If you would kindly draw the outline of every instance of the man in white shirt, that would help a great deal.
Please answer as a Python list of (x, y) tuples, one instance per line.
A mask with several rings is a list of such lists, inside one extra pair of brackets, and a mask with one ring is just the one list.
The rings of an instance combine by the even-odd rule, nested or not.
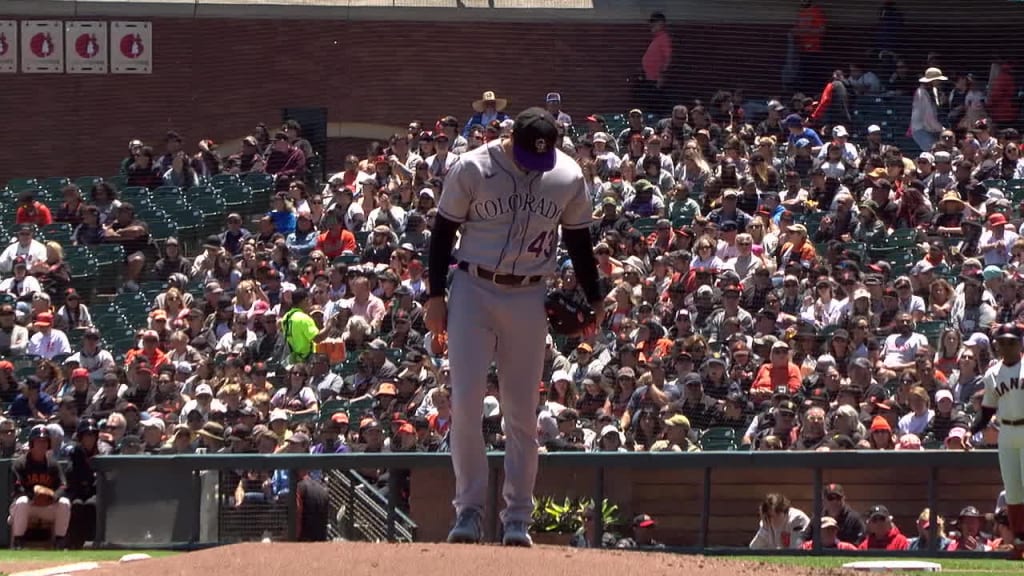
[(903, 370), (915, 366), (915, 361), (917, 350), (928, 346), (928, 339), (923, 335), (913, 331), (913, 320), (911, 314), (907, 312), (900, 312), (897, 318), (894, 333), (887, 337), (882, 350), (883, 364), (886, 368), (896, 371)]
[(444, 133), (435, 135), (434, 139), (435, 149), (435, 153), (425, 159), (431, 177), (439, 179), (443, 181), (448, 172), (459, 159), (458, 155), (454, 154), (449, 151), (451, 142), (448, 136)]
[(882, 94), (882, 86), (880, 80), (876, 74), (869, 70), (864, 70), (858, 63), (851, 63), (849, 69), (848, 85), (857, 95), (868, 94)]
[(30, 224), (22, 224), (19, 228), (17, 234), (17, 240), (6, 248), (0, 255), (0, 272), (11, 273), (15, 259), (21, 257), (25, 259), (26, 266), (30, 269), (37, 263), (46, 261), (47, 253), (45, 245), (34, 238), (34, 226)]
[(375, 329), (379, 328), (385, 312), (385, 306), (382, 300), (371, 293), (369, 285), (369, 279), (365, 276), (358, 276), (349, 281), (349, 287), (354, 297), (346, 301), (347, 307), (351, 309), (353, 316), (361, 316)]
[(562, 99), (560, 94), (556, 92), (551, 92), (546, 95), (546, 107), (549, 113), (559, 122), (567, 126), (573, 125), (571, 116), (564, 112), (561, 108)]
[(988, 225), (986, 230), (982, 232), (978, 247), (983, 256), (985, 266), (1004, 266), (1008, 263), (1012, 248), (1018, 237), (1016, 233), (1006, 229), (1007, 219), (1004, 214), (996, 212), (988, 216)]
[[(841, 156), (843, 160), (854, 166), (858, 165), (859, 161), (859, 153), (857, 147), (848, 141), (849, 134), (846, 128), (841, 125), (837, 125), (832, 130), (833, 139), (831, 146), (839, 148), (842, 152)], [(828, 150), (829, 146), (822, 146), (818, 156), (819, 161), (827, 158)]]
[(72, 350), (66, 334), (62, 331), (52, 327), (53, 321), (53, 315), (47, 311), (38, 314), (33, 325), (37, 332), (30, 337), (27, 349), (28, 354), (50, 359), (60, 355), (70, 354)]

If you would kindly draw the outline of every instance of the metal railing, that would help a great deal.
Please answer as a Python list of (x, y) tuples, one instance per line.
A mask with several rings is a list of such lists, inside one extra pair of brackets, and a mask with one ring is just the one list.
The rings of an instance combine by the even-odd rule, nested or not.
[[(377, 542), (387, 540), (388, 500), (386, 493), (380, 490), (355, 470), (329, 470), (323, 475), (329, 493), (330, 509), (328, 533), (332, 539), (372, 541)], [(398, 510), (395, 531), (395, 539), (399, 542), (414, 542), (416, 535), (416, 524), (405, 512)]]
[[(541, 455), (541, 467), (592, 471), (592, 481), (588, 496), (597, 502), (605, 498), (605, 473), (607, 469), (656, 470), (700, 470), (703, 474), (703, 492), (700, 504), (700, 525), (696, 546), (670, 548), (675, 552), (744, 553), (741, 549), (712, 547), (708, 541), (709, 524), (712, 514), (712, 470), (748, 469), (754, 472), (775, 469), (802, 469), (813, 473), (813, 517), (820, 517), (823, 509), (822, 492), (824, 470), (883, 468), (916, 468), (929, 470), (926, 490), (928, 507), (932, 515), (928, 550), (907, 552), (906, 556), (938, 556), (937, 537), (938, 470), (943, 469), (998, 469), (997, 452), (985, 450), (964, 453), (939, 451), (907, 452), (860, 451), (820, 453), (814, 452), (713, 452), (693, 454), (656, 453), (562, 453)], [(131, 478), (133, 471), (162, 469), (197, 472), (203, 470), (274, 470), (289, 469), (350, 471), (354, 469), (405, 470), (451, 468), (450, 456), (446, 454), (384, 454), (270, 455), (107, 456), (95, 458), (98, 481), (97, 542), (104, 544), (109, 510), (108, 477), (117, 476), (123, 481)], [(397, 474), (389, 474), (388, 489), (373, 496), (378, 505), (382, 498), (386, 518), (382, 539), (392, 541), (414, 537), (414, 533), (403, 528), (404, 517), (400, 509), (401, 489)], [(503, 465), (503, 453), (490, 453), (488, 457), (490, 472), (487, 533), (497, 535), (500, 490), (498, 474)], [(814, 554), (836, 554), (833, 550), (820, 550), (819, 526), (814, 526)], [(293, 530), (295, 514), (294, 499), (289, 500), (289, 534)], [(598, 526), (593, 544), (598, 545), (604, 527)], [(183, 497), (180, 506), (197, 505)], [(958, 557), (970, 556), (969, 552), (957, 552)]]

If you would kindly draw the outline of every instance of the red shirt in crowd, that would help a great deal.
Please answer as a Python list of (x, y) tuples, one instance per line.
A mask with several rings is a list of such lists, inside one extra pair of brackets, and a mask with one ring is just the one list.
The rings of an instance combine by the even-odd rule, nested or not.
[(329, 230), (322, 233), (318, 236), (316, 248), (324, 253), (328, 259), (332, 260), (346, 252), (352, 253), (356, 253), (358, 249), (356, 240), (353, 233), (344, 228), (340, 228), (337, 234), (332, 234)]
[(125, 366), (131, 366), (136, 357), (141, 356), (148, 360), (152, 371), (156, 371), (159, 367), (168, 362), (166, 354), (158, 348), (154, 348), (152, 352), (148, 353), (143, 349), (138, 348), (130, 350), (126, 355), (125, 360)]
[(878, 549), (883, 550), (907, 550), (909, 545), (907, 538), (903, 535), (897, 527), (893, 526), (889, 532), (884, 537), (879, 539), (869, 534), (861, 543), (858, 548), (861, 550)]
[(671, 61), (671, 38), (665, 30), (661, 30), (656, 32), (642, 59), (642, 66), (645, 77), (648, 81), (656, 82), (661, 79), (662, 75), (668, 67)]
[(774, 393), (780, 387), (785, 386), (789, 394), (794, 394), (800, 391), (801, 385), (801, 375), (800, 368), (795, 364), (790, 362), (784, 367), (773, 367), (770, 363), (762, 365), (759, 369), (751, 388), (752, 392)]
[(33, 224), (39, 227), (47, 226), (53, 222), (52, 214), (47, 206), (38, 201), (34, 201), (30, 206), (23, 205), (18, 208), (16, 212), (16, 224)]
[(820, 6), (810, 5), (800, 10), (797, 22), (793, 32), (800, 52), (813, 53), (821, 52), (826, 26), (825, 14)]

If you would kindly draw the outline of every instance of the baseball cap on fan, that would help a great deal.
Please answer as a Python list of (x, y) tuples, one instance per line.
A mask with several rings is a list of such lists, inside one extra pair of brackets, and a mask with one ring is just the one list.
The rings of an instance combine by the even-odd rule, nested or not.
[(553, 169), (556, 162), (556, 141), (558, 137), (558, 128), (555, 120), (547, 111), (536, 107), (531, 107), (521, 112), (515, 119), (512, 130), (513, 154), (515, 161), (526, 170), (545, 172)]

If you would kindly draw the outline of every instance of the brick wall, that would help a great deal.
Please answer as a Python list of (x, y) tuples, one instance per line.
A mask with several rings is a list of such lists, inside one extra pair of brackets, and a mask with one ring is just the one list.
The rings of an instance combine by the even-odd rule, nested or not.
[[(131, 137), (155, 143), (168, 128), (183, 133), (191, 150), (200, 138), (235, 139), (250, 132), (259, 120), (275, 126), (284, 107), (328, 107), (330, 120), (400, 124), (412, 118), (428, 120), (450, 112), (464, 119), (472, 112), (468, 104), (487, 88), (512, 99), (513, 107), (540, 102), (548, 90), (562, 91), (568, 111), (578, 117), (594, 111), (623, 110), (630, 101), (625, 78), (635, 70), (649, 37), (645, 25), (588, 23), (478, 23), (347, 21), (176, 19), (153, 19), (154, 74), (145, 76), (97, 75), (3, 75), (0, 93), (0, 121), (5, 128), (0, 165), (0, 182), (15, 176), (113, 175)], [(708, 96), (716, 89), (742, 87), (751, 97), (776, 93), (785, 53), (785, 28), (773, 25), (685, 23), (675, 25), (676, 63), (669, 81), (678, 96)], [(832, 43), (844, 43), (836, 59), (867, 46), (869, 33), (836, 27)], [(949, 46), (947, 30), (937, 26), (915, 37), (915, 44), (927, 45), (930, 38), (940, 38)], [(339, 164), (341, 147), (332, 144), (328, 167)], [(961, 40), (976, 34), (967, 26), (957, 32)], [(965, 40), (948, 49), (973, 49)], [(970, 56), (984, 62), (987, 57), (975, 52)]]

